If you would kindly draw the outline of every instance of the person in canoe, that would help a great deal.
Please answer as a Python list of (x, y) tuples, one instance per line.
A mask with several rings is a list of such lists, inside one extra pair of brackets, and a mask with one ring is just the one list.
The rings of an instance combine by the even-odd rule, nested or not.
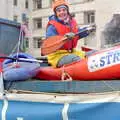
[[(86, 27), (81, 29), (80, 27), (79, 29), (76, 21), (72, 15), (70, 14), (69, 9), (69, 4), (64, 0), (54, 0), (52, 3), (52, 8), (54, 13), (55, 14), (49, 17), (49, 21), (47, 25), (46, 34), (46, 38), (50, 38), (49, 37), (58, 35), (65, 36), (68, 38), (67, 42), (59, 49), (54, 52), (47, 55), (48, 59), (48, 62), (54, 67), (60, 67), (64, 65), (68, 64), (72, 62), (77, 61), (85, 57), (85, 52), (81, 51), (78, 51), (75, 49), (77, 45), (79, 39), (80, 39), (87, 36), (93, 31), (95, 31), (95, 26), (91, 27), (91, 28), (88, 32), (87, 28)], [(80, 33), (78, 36), (75, 36), (76, 33), (83, 30), (84, 29), (87, 29), (83, 31), (85, 32)]]

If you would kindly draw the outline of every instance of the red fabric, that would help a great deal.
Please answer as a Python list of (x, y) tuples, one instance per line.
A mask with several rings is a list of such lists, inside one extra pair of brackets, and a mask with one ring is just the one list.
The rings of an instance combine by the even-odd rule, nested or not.
[[(75, 20), (73, 19), (72, 18), (70, 25), (71, 23), (71, 26), (65, 25), (62, 24), (54, 20), (52, 20), (48, 22), (48, 27), (50, 24), (53, 25), (55, 27), (59, 35), (63, 35), (62, 36), (66, 34), (67, 33), (71, 32), (76, 33), (78, 32), (78, 26)], [(64, 49), (69, 50), (76, 47), (77, 46), (77, 42), (79, 38), (80, 37), (76, 37), (72, 40), (67, 41), (61, 49)]]
[(86, 47), (82, 46), (81, 48), (83, 52), (84, 51), (87, 52), (93, 50), (93, 49)]

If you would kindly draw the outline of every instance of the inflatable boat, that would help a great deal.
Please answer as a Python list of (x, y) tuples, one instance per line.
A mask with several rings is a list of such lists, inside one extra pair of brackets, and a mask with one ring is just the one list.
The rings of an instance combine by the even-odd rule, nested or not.
[(64, 66), (60, 68), (54, 68), (50, 66), (48, 67), (40, 67), (40, 68), (35, 78), (45, 80), (62, 80), (69, 79), (69, 78), (73, 80), (80, 80), (78, 81), (84, 80), (88, 81), (93, 80), (110, 80), (119, 79), (120, 77), (120, 45), (117, 46), (97, 52), (92, 55), (81, 60)]
[[(25, 53), (13, 54), (8, 57), (9, 58), (3, 61), (3, 58), (1, 61), (2, 65), (1, 69), (3, 72), (3, 74), (4, 80), (11, 81), (15, 81), (26, 80), (30, 78), (35, 78), (35, 79), (51, 81), (60, 80), (71, 80), (86, 81), (105, 80), (111, 80), (120, 79), (120, 45), (117, 46), (94, 53), (94, 54), (79, 61), (77, 61), (59, 68), (54, 68), (51, 66), (45, 65), (44, 61), (43, 59), (43, 63), (40, 64), (37, 60), (30, 55)], [(18, 57), (17, 63), (16, 61), (15, 61), (17, 57)], [(21, 61), (21, 58), (25, 58), (23, 59)]]
[(14, 53), (16, 54), (12, 54), (9, 56), (4, 58), (8, 58), (6, 59), (2, 62), (2, 68), (3, 76), (4, 80), (9, 81), (15, 81), (26, 80), (31, 78), (36, 75), (37, 71), (40, 66), (40, 64), (39, 63), (34, 61), (36, 59), (34, 58), (30, 55), (26, 53), (18, 53), (20, 54)]

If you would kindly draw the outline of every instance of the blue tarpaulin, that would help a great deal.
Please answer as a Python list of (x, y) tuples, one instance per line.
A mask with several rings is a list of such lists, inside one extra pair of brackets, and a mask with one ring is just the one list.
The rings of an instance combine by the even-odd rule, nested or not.
[(108, 93), (110, 92), (105, 92), (105, 93), (79, 94), (48, 94), (44, 93), (30, 94), (18, 94), (10, 93), (6, 95), (7, 99), (6, 102), (0, 102), (1, 112), (0, 110), (1, 114), (0, 116), (2, 119), (0, 120), (119, 120), (120, 118), (120, 92), (114, 92)]

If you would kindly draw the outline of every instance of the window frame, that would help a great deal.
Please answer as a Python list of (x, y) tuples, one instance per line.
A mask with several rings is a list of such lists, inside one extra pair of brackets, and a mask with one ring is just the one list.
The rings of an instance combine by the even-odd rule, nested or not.
[(35, 29), (41, 29), (42, 27), (42, 18), (36, 18), (38, 19), (34, 19), (34, 23)]
[(33, 48), (36, 49), (40, 49), (41, 45), (41, 42), (42, 38), (40, 36), (39, 38), (35, 37), (34, 39), (33, 37)]
[(28, 0), (25, 0), (25, 8), (28, 9), (29, 8), (29, 4)]
[(18, 22), (18, 16), (16, 15), (13, 16), (13, 21)]
[(84, 20), (85, 24), (90, 24), (95, 23), (95, 11), (85, 11), (84, 14)]
[(18, 2), (17, 0), (13, 0), (13, 5), (16, 6), (17, 6)]

